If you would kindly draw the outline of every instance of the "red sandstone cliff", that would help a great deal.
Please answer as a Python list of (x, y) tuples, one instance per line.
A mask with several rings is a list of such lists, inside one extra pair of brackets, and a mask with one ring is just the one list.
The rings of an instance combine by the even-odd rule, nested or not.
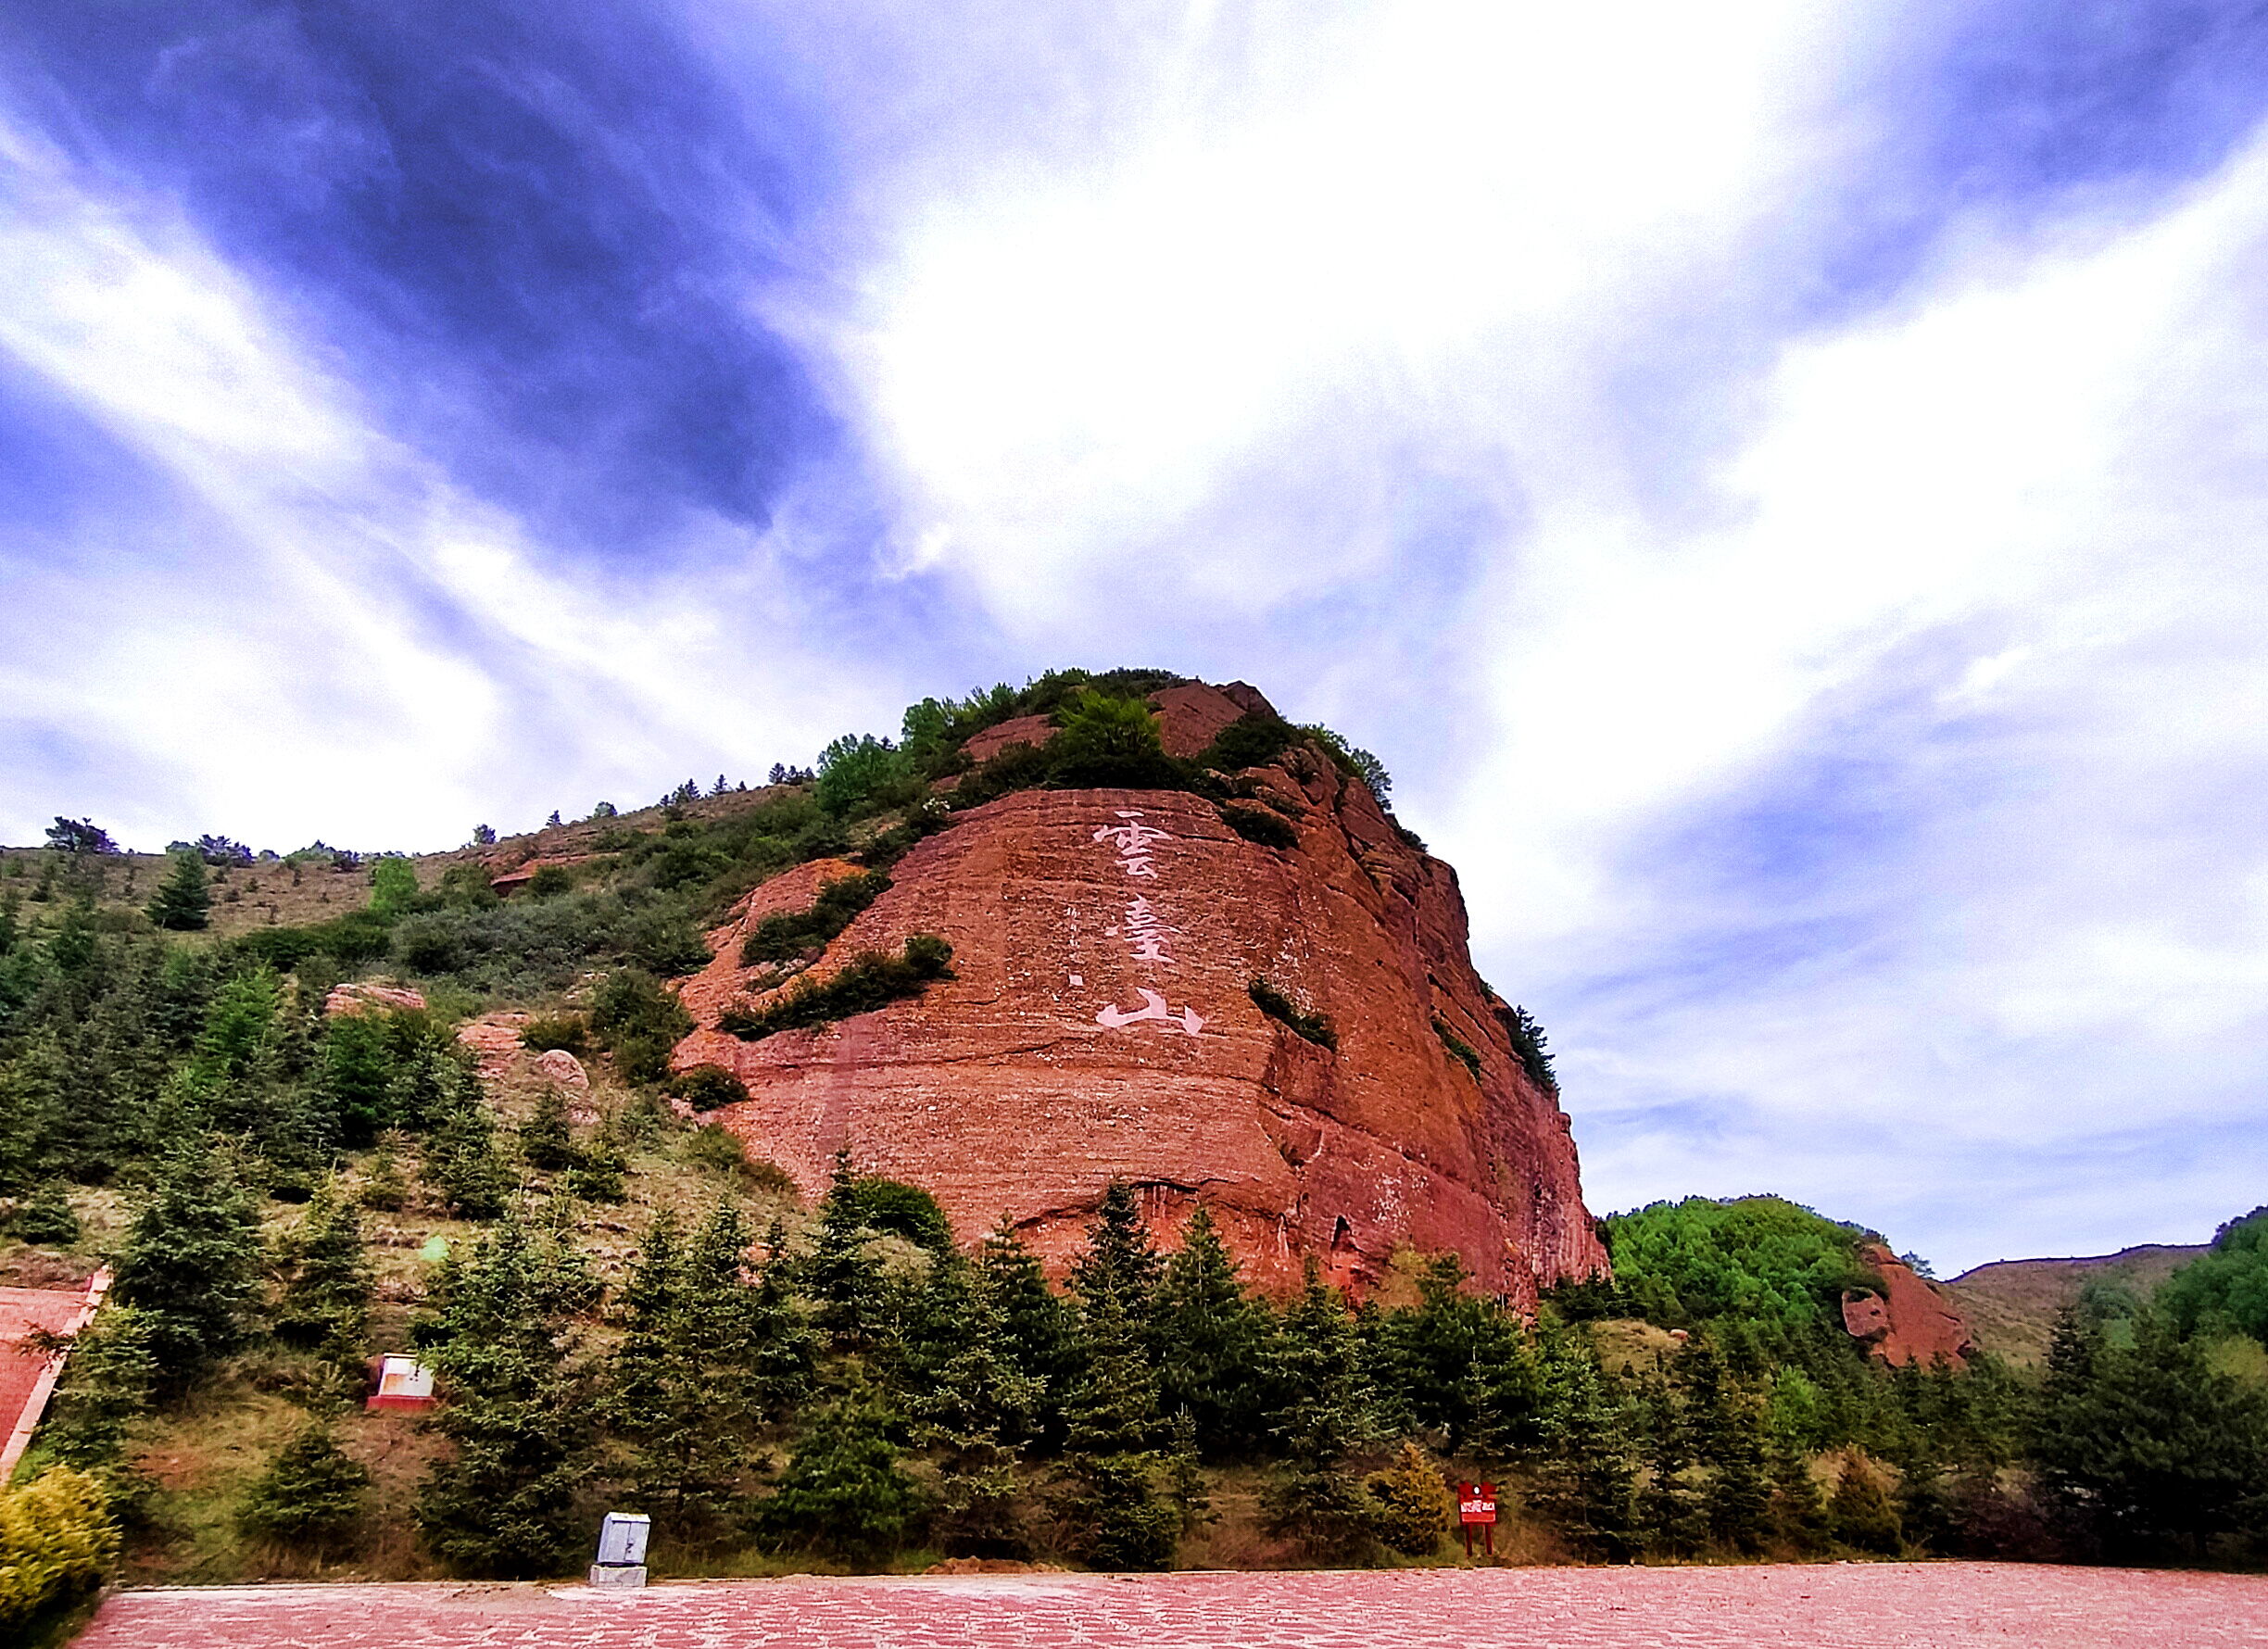
[(1954, 1367), (1961, 1367), (1973, 1350), (1972, 1338), (1964, 1315), (1946, 1292), (1921, 1276), (1885, 1246), (1870, 1242), (1859, 1247), (1858, 1258), (1883, 1279), (1884, 1291), (1858, 1290), (1846, 1296), (1842, 1309), (1846, 1332), (1867, 1343), (1871, 1353), (1893, 1366), (1912, 1362), (1927, 1366), (1942, 1355)]
[[(742, 935), (767, 913), (801, 909), (846, 864), (803, 865), (761, 887), (713, 939), (718, 958), (681, 989), (700, 1027), (679, 1046), (675, 1064), (725, 1065), (751, 1094), (718, 1118), (813, 1191), (825, 1185), (830, 1155), (845, 1143), (860, 1166), (930, 1188), (968, 1241), (1005, 1213), (1052, 1263), (1074, 1250), (1108, 1179), (1119, 1176), (1143, 1189), (1153, 1219), (1174, 1224), (1196, 1199), (1208, 1203), (1257, 1282), (1278, 1289), (1295, 1282), (1305, 1253), (1356, 1288), (1373, 1282), (1397, 1245), (1460, 1253), (1482, 1287), (1531, 1304), (1539, 1286), (1606, 1266), (1580, 1193), (1576, 1151), (1554, 1094), (1527, 1077), (1467, 952), (1467, 917), (1453, 870), (1404, 841), (1364, 786), (1298, 749), (1254, 775), (1296, 815), (1297, 849), (1269, 849), (1241, 838), (1201, 796), (1153, 790), (1025, 791), (973, 810), (896, 864), (891, 886), (814, 965), (823, 976), (860, 949), (896, 949), (911, 932), (935, 932), (952, 943), (954, 979), (877, 1013), (746, 1044), (712, 1027), (758, 972), (737, 965)], [(1189, 755), (1261, 699), (1241, 685), (1173, 688), (1156, 698), (1168, 750)], [(1337, 1051), (1305, 1041), (1254, 1006), (1247, 983), (1258, 975), (1334, 1025)], [(1434, 1031), (1436, 1018), (1480, 1056), (1477, 1081)]]

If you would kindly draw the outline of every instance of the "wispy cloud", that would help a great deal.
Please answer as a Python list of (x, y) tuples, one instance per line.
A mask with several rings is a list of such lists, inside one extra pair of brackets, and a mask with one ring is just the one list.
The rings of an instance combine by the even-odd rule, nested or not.
[(424, 843), (811, 751), (918, 695), (1076, 660), (1241, 674), (1388, 755), (1406, 814), (1463, 872), (1483, 969), (1552, 1027), (1596, 1204), (1771, 1187), (1880, 1226), (1947, 1261), (2197, 1234), (2261, 1197), (2268, 871), (2260, 725), (2267, 323), (2251, 278), (2268, 226), (2268, 23), (2235, 5), (1682, 7), (863, 6), (690, 0), (668, 15), (496, 6), (141, 13), (106, 37), (20, 28), (0, 77), (0, 554), (15, 623), (0, 644), (0, 831), (88, 808), (138, 839), (199, 829)]

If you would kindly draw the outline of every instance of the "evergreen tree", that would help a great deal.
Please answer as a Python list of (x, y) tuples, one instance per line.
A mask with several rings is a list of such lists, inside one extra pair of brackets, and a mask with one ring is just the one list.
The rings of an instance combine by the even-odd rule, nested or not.
[(107, 1303), (94, 1323), (68, 1341), (69, 1354), (39, 1433), (40, 1442), (63, 1465), (94, 1474), (104, 1485), (115, 1511), (127, 1517), (136, 1515), (156, 1485), (131, 1464), (133, 1449), (145, 1430), (160, 1374), (147, 1317), (129, 1305)]
[(1060, 1446), (1065, 1433), (1064, 1401), (1075, 1371), (1076, 1356), (1071, 1315), (1065, 1302), (1048, 1286), (1041, 1264), (1004, 1216), (980, 1245), (975, 1264), (1002, 1315), (1010, 1355), (1014, 1369), (1039, 1382), (1039, 1406), (1035, 1416), (1033, 1442), (1041, 1450)]
[(1265, 1443), (1266, 1393), (1265, 1384), (1272, 1323), (1267, 1310), (1249, 1294), (1208, 1211), (1201, 1204), (1185, 1226), (1180, 1248), (1167, 1260), (1154, 1304), (1151, 1336), (1160, 1372), (1161, 1406), (1167, 1412), (1190, 1414), (1200, 1455), (1214, 1458), (1250, 1454)]
[(1164, 1429), (1158, 1404), (1159, 1380), (1146, 1334), (1162, 1265), (1125, 1182), (1111, 1182), (1071, 1280), (1079, 1300), (1078, 1341), (1082, 1366), (1066, 1407), (1066, 1464), (1077, 1486), (1065, 1508), (1090, 1562), (1108, 1568), (1157, 1568), (1169, 1563), (1179, 1518), (1157, 1500), (1153, 1477), (1162, 1461), (1157, 1448)]
[(147, 907), (147, 916), (158, 927), (178, 931), (202, 930), (208, 925), (211, 893), (203, 858), (193, 850), (171, 854), (172, 870)]
[(457, 1103), (427, 1144), (423, 1175), (442, 1202), (459, 1216), (475, 1220), (494, 1219), (504, 1211), (514, 1190), (513, 1178), (497, 1150), (494, 1127), (486, 1108), (475, 1099)]
[(358, 1199), (365, 1208), (381, 1212), (397, 1212), (407, 1203), (409, 1189), (402, 1173), (399, 1157), (401, 1138), (398, 1130), (389, 1130), (380, 1137), (377, 1147), (365, 1165), (363, 1177)]
[(257, 1299), (264, 1256), (256, 1217), (232, 1176), (200, 1137), (181, 1143), (161, 1164), (153, 1195), (133, 1221), (116, 1269), (115, 1294), (120, 1303), (139, 1308), (164, 1392), (178, 1395), (243, 1342)]
[(859, 1564), (876, 1565), (901, 1543), (919, 1512), (918, 1488), (900, 1467), (900, 1450), (890, 1434), (900, 1421), (870, 1390), (855, 1388), (819, 1408), (784, 1473), (777, 1492), (762, 1504), (762, 1524), (779, 1543), (828, 1553)]
[(939, 1479), (936, 1536), (947, 1551), (980, 1555), (1020, 1556), (1027, 1546), (1016, 1512), (1017, 1464), (1022, 1442), (1036, 1432), (1046, 1382), (1021, 1370), (1005, 1313), (987, 1273), (951, 1254), (938, 1261), (932, 1278), (939, 1304), (952, 1325), (951, 1349), (910, 1398), (918, 1438), (938, 1450)]
[(2268, 1537), (2268, 1399), (2207, 1365), (2200, 1347), (2158, 1313), (2145, 1310), (2133, 1321), (2131, 1344), (2114, 1345), (2100, 1325), (2067, 1310), (2054, 1331), (2031, 1453), (2044, 1493), (2080, 1549), (2117, 1561), (2195, 1559), (2213, 1554), (2217, 1543)]
[(697, 1535), (721, 1529), (734, 1519), (744, 1503), (743, 1480), (769, 1406), (762, 1366), (766, 1323), (758, 1287), (748, 1274), (750, 1235), (736, 1204), (722, 1199), (689, 1245), (682, 1243), (670, 1215), (657, 1215), (626, 1292), (626, 1333), (615, 1356), (611, 1406), (617, 1431), (633, 1445), (633, 1475), (642, 1496), (673, 1533)]
[(308, 1426), (281, 1451), (251, 1487), (238, 1514), (238, 1527), (248, 1536), (327, 1555), (350, 1542), (358, 1528), (372, 1479), (368, 1469), (344, 1454), (327, 1425), (318, 1421)]
[(336, 1122), (342, 1142), (351, 1148), (368, 1144), (394, 1117), (391, 1092), (396, 1072), (385, 1026), (377, 1016), (348, 1013), (325, 1021), (319, 1060), (318, 1085)]
[(1634, 1475), (1630, 1462), (1631, 1440), (1627, 1418), (1603, 1385), (1597, 1366), (1583, 1349), (1569, 1345), (1553, 1348), (1547, 1361), (1550, 1392), (1550, 1449), (1544, 1464), (1539, 1504), (1570, 1546), (1586, 1556), (1619, 1557), (1628, 1552), (1632, 1535), (1632, 1499)]
[(1829, 1506), (1831, 1529), (1837, 1540), (1858, 1550), (1895, 1555), (1902, 1542), (1898, 1516), (1880, 1472), (1859, 1450), (1846, 1449), (1839, 1463), (1836, 1486)]
[(320, 1352), (342, 1368), (358, 1372), (365, 1357), (373, 1270), (363, 1245), (358, 1209), (327, 1179), (317, 1191), (299, 1227), (279, 1243), (278, 1266), (285, 1284), (270, 1317), (274, 1335), (288, 1344)]
[(1378, 1505), (1375, 1515), (1378, 1535), (1395, 1551), (1410, 1556), (1430, 1556), (1437, 1551), (1455, 1505), (1439, 1467), (1416, 1441), (1405, 1441), (1391, 1469), (1369, 1487)]
[(870, 1247), (870, 1235), (847, 1147), (839, 1148), (834, 1161), (829, 1190), (820, 1204), (818, 1227), (803, 1268), (803, 1283), (819, 1306), (818, 1322), (838, 1346), (852, 1347), (870, 1343), (880, 1333), (886, 1315), (886, 1290), (880, 1265)]
[(575, 1158), (566, 1102), (559, 1089), (547, 1083), (527, 1122), (520, 1127), (519, 1139), (522, 1158), (530, 1167), (547, 1171), (568, 1167)]
[(1271, 1530), (1292, 1537), (1316, 1556), (1342, 1560), (1361, 1554), (1373, 1537), (1374, 1506), (1351, 1466), (1350, 1455), (1372, 1436), (1364, 1357), (1353, 1319), (1342, 1297), (1323, 1283), (1314, 1256), (1308, 1256), (1302, 1292), (1284, 1315), (1277, 1351), (1277, 1383), (1284, 1397), (1278, 1430), (1286, 1461), (1282, 1477), (1263, 1497)]
[(1783, 1548), (1800, 1555), (1810, 1555), (1824, 1549), (1831, 1528), (1826, 1504), (1809, 1467), (1809, 1462), (1798, 1449), (1783, 1444), (1772, 1452), (1770, 1521), (1774, 1536)]
[(594, 1453), (591, 1376), (573, 1355), (572, 1312), (590, 1297), (592, 1285), (579, 1257), (554, 1234), (533, 1231), (523, 1211), (514, 1207), (478, 1245), (469, 1262), (445, 1261), (436, 1286), (438, 1311), (420, 1327), (435, 1367), (451, 1393), (433, 1423), (455, 1445), (453, 1456), (435, 1462), (421, 1486), (414, 1514), (426, 1546), (452, 1570), (516, 1579), (556, 1573), (575, 1555), (587, 1531), (575, 1515), (575, 1495), (591, 1470)]
[(1637, 1531), (1648, 1554), (1662, 1557), (1687, 1556), (1699, 1547), (1705, 1524), (1700, 1500), (1690, 1479), (1693, 1465), (1682, 1407), (1674, 1390), (1657, 1380), (1647, 1391), (1641, 1405), (1647, 1417), (1647, 1481), (1637, 1502)]

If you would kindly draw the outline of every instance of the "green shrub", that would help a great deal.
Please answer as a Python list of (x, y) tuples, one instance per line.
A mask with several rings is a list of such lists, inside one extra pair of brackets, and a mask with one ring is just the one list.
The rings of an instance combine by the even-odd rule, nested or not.
[(735, 1004), (719, 1016), (718, 1028), (745, 1040), (761, 1039), (782, 1031), (836, 1021), (922, 993), (931, 982), (953, 977), (950, 968), (951, 946), (935, 935), (910, 935), (900, 956), (876, 951), (862, 952), (825, 982), (803, 976), (762, 1008), (753, 1010)]
[(699, 1167), (729, 1176), (740, 1174), (749, 1165), (745, 1146), (737, 1135), (719, 1124), (702, 1125), (686, 1138), (681, 1148), (681, 1154), (687, 1162)]
[(13, 1227), (16, 1236), (26, 1243), (40, 1246), (68, 1246), (80, 1240), (82, 1227), (60, 1181), (49, 1181), (40, 1186), (14, 1215)]
[(523, 1047), (536, 1052), (559, 1050), (582, 1057), (589, 1051), (589, 1034), (587, 1023), (578, 1014), (535, 1015), (521, 1032), (520, 1040)]
[(1373, 1517), (1379, 1537), (1394, 1551), (1412, 1556), (1428, 1556), (1437, 1551), (1454, 1508), (1451, 1494), (1439, 1469), (1418, 1442), (1405, 1441), (1392, 1468), (1369, 1484), (1369, 1492), (1378, 1504)]
[(822, 811), (838, 819), (854, 818), (892, 804), (914, 778), (906, 754), (887, 739), (846, 735), (831, 742), (819, 758), (814, 796)]
[(811, 909), (799, 913), (777, 913), (762, 918), (743, 943), (739, 963), (742, 967), (792, 960), (821, 950), (892, 885), (888, 877), (877, 870), (832, 879), (822, 887)]
[(1272, 811), (1223, 804), (1216, 809), (1223, 821), (1242, 838), (1271, 849), (1296, 850), (1301, 840), (1296, 828)]
[(525, 884), (528, 896), (538, 899), (548, 898), (572, 891), (575, 884), (574, 875), (566, 866), (552, 864), (539, 867)]
[(935, 1198), (924, 1189), (876, 1175), (851, 1178), (841, 1190), (851, 1202), (855, 1223), (876, 1231), (899, 1235), (933, 1252), (943, 1253), (953, 1248), (951, 1226)]
[(325, 1423), (309, 1425), (282, 1449), (264, 1473), (252, 1484), (237, 1515), (238, 1527), (247, 1536), (321, 1554), (334, 1551), (350, 1542), (359, 1524), (372, 1479), (368, 1469), (344, 1454)]
[(2240, 1333), (2268, 1346), (2268, 1207), (2262, 1207), (2220, 1227), (2209, 1252), (2180, 1268), (2161, 1288), (2156, 1300), (2186, 1335)]
[(1439, 1016), (1432, 1019), (1432, 1026), (1437, 1037), (1453, 1057), (1465, 1065), (1477, 1082), (1481, 1076), (1481, 1062), (1480, 1052), (1462, 1038)]
[(1183, 788), (1187, 781), (1163, 751), (1158, 718), (1140, 699), (1115, 697), (1089, 688), (1065, 704), (1059, 713), (1061, 731), (1050, 744), (1056, 783), (1071, 787)]
[(614, 1057), (617, 1075), (625, 1082), (637, 1086), (666, 1079), (669, 1057), (676, 1043), (693, 1029), (694, 1021), (675, 996), (642, 969), (627, 968), (612, 972), (596, 992), (590, 1021), (594, 1034)]
[(1326, 1016), (1303, 1011), (1290, 997), (1264, 978), (1255, 976), (1250, 981), (1248, 988), (1252, 1001), (1267, 1015), (1280, 1022), (1304, 1039), (1335, 1051), (1337, 1047), (1336, 1033)]
[(670, 1082), (671, 1090), (699, 1112), (712, 1111), (725, 1105), (745, 1101), (749, 1096), (745, 1084), (729, 1070), (712, 1063), (691, 1067), (675, 1075)]
[(406, 857), (388, 855), (376, 861), (372, 867), (371, 909), (388, 918), (405, 914), (414, 908), (420, 890), (415, 868)]
[(1531, 1080), (1548, 1093), (1557, 1095), (1558, 1089), (1551, 1057), (1546, 1050), (1546, 1038), (1542, 1026), (1524, 1007), (1499, 1003), (1494, 1004), (1495, 1016), (1506, 1031), (1515, 1052)]
[(1253, 711), (1222, 729), (1195, 760), (1200, 766), (1229, 774), (1272, 763), (1299, 736), (1297, 730), (1279, 716)]
[(20, 1628), (46, 1610), (97, 1586), (118, 1545), (105, 1492), (95, 1476), (67, 1466), (53, 1466), (27, 1484), (0, 1490), (0, 1627)]

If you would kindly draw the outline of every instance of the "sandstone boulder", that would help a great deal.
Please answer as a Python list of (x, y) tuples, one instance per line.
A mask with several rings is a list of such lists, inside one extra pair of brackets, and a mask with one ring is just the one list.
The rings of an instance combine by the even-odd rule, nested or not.
[[(713, 1028), (721, 1010), (776, 976), (738, 966), (739, 937), (768, 910), (805, 908), (830, 871), (809, 864), (764, 885), (713, 938), (716, 959), (679, 991), (699, 1026), (675, 1051), (678, 1068), (713, 1062), (741, 1077), (751, 1096), (715, 1116), (816, 1193), (839, 1145), (864, 1167), (928, 1187), (969, 1242), (1004, 1214), (1054, 1266), (1072, 1255), (1110, 1178), (1138, 1186), (1154, 1225), (1176, 1227), (1198, 1200), (1208, 1203), (1255, 1281), (1278, 1290), (1295, 1286), (1304, 1256), (1317, 1256), (1333, 1279), (1361, 1289), (1380, 1278), (1397, 1246), (1459, 1252), (1481, 1287), (1528, 1305), (1548, 1283), (1606, 1267), (1580, 1189), (1568, 1118), (1515, 1056), (1502, 1001), (1473, 972), (1455, 874), (1404, 839), (1364, 787), (1303, 751), (1267, 774), (1301, 811), (1296, 849), (1266, 848), (1240, 837), (1204, 798), (1175, 791), (1028, 791), (997, 799), (919, 844), (891, 871), (893, 884), (814, 964), (822, 975), (862, 949), (895, 949), (915, 931), (949, 939), (955, 976), (916, 999), (832, 1025), (744, 1043)], [(1171, 748), (1194, 751), (1247, 708), (1229, 689), (1177, 689), (1163, 715)], [(1336, 1050), (1304, 1039), (1255, 1005), (1248, 986), (1258, 977), (1332, 1025)], [(1445, 1042), (1437, 1025), (1478, 1054), (1477, 1077)]]
[(586, 1090), (589, 1086), (589, 1078), (583, 1064), (574, 1054), (563, 1049), (551, 1049), (545, 1051), (536, 1060), (536, 1070), (546, 1079), (562, 1087), (577, 1090)]
[(328, 1015), (392, 1012), (398, 1009), (422, 1010), (427, 1005), (422, 994), (414, 989), (359, 982), (336, 986), (326, 995), (324, 1012)]

